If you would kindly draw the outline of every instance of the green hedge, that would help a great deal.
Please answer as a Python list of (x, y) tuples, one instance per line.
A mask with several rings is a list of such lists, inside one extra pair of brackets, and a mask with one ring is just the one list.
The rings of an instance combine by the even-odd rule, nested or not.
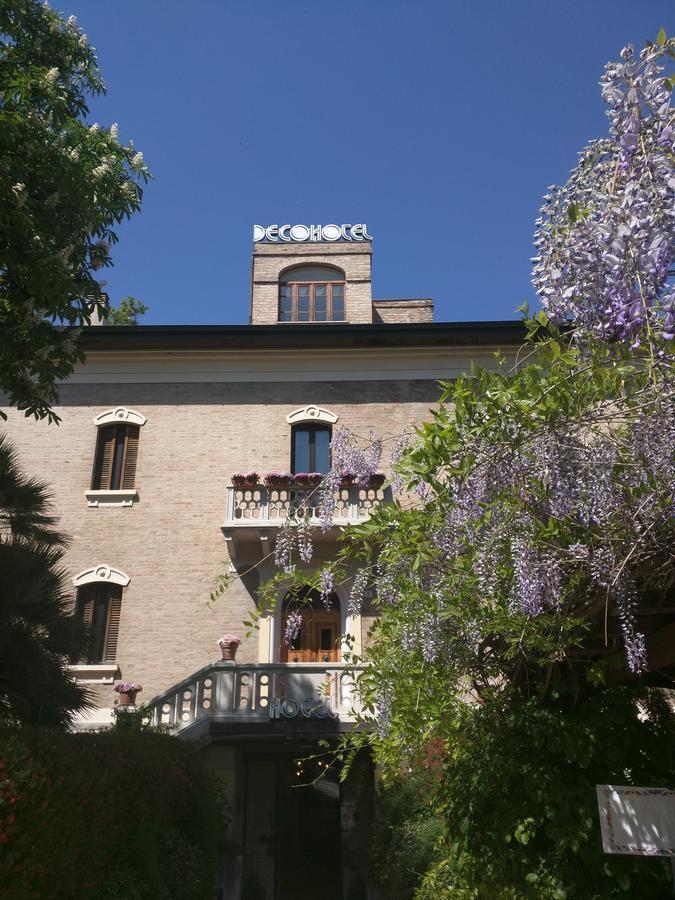
[(424, 875), (439, 857), (436, 848), (444, 834), (444, 824), (433, 808), (432, 803), (437, 787), (433, 773), (419, 767), (413, 775), (403, 775), (380, 787), (376, 796), (373, 835), (371, 847), (371, 865), (374, 877), (382, 897), (388, 900), (410, 900)]
[(449, 742), (435, 801), (447, 828), (445, 846), (439, 845), (439, 857), (415, 894), (416, 900), (616, 900), (660, 900), (673, 895), (669, 862), (663, 858), (604, 855), (595, 787), (599, 783), (672, 788), (675, 784), (675, 718), (667, 695), (635, 686), (614, 686), (575, 698), (553, 692), (546, 704), (499, 696), (479, 707), (465, 707), (462, 724)]
[(0, 731), (0, 894), (14, 899), (45, 898), (88, 900), (119, 898), (126, 900), (195, 900), (212, 897), (218, 846), (222, 843), (224, 828), (218, 787), (203, 768), (196, 750), (168, 735), (133, 731), (68, 734), (27, 729)]

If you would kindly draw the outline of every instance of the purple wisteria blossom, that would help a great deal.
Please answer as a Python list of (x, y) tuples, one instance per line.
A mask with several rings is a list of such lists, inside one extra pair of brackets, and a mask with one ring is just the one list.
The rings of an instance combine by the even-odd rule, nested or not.
[(366, 448), (358, 446), (346, 429), (341, 427), (334, 432), (331, 444), (331, 468), (320, 489), (319, 505), (321, 529), (325, 532), (332, 527), (337, 495), (344, 478), (351, 478), (357, 485), (368, 486), (372, 477), (376, 474), (382, 456), (382, 440), (372, 431)]
[(283, 640), (283, 644), (289, 648), (295, 641), (300, 633), (303, 619), (302, 615), (295, 611), (290, 611), (287, 615)]
[(320, 575), (321, 597), (324, 607), (329, 608), (332, 606), (332, 600), (334, 589), (335, 574), (330, 568), (326, 567), (321, 570)]
[(302, 562), (306, 563), (310, 562), (313, 554), (313, 545), (311, 533), (311, 525), (308, 516), (303, 516), (298, 521), (296, 527), (296, 536), (299, 556)]
[[(412, 440), (412, 434), (407, 428), (397, 438), (391, 453), (390, 460), (390, 465), (392, 469), (400, 463), (406, 451), (409, 447)], [(392, 489), (393, 493), (400, 493), (403, 487), (403, 476), (397, 473), (392, 480)]]
[(369, 573), (367, 569), (360, 569), (354, 577), (349, 599), (349, 610), (352, 615), (358, 615), (361, 613), (364, 599), (364, 595), (368, 585)]
[(529, 616), (535, 616), (554, 606), (559, 602), (561, 594), (561, 575), (559, 563), (552, 553), (543, 554), (536, 544), (524, 537), (514, 537), (511, 543), (514, 575), (513, 584), (513, 608), (519, 608)]
[(283, 523), (277, 534), (274, 555), (275, 565), (289, 575), (295, 571), (295, 565), (292, 560), (292, 556), (295, 545), (295, 536), (294, 529), (290, 521), (287, 518)]
[(667, 285), (669, 262), (672, 258), (675, 184), (672, 157), (675, 146), (675, 118), (661, 60), (667, 59), (674, 42), (670, 39), (662, 46), (650, 45), (636, 58), (631, 46), (623, 49), (620, 62), (608, 64), (601, 82), (603, 98), (609, 106), (610, 139), (592, 142), (582, 153), (579, 163), (564, 187), (550, 186), (536, 231), (533, 282), (545, 311), (556, 323), (573, 322), (580, 340), (587, 332), (607, 341), (621, 340), (636, 348), (655, 331), (672, 340), (675, 321), (672, 290)]

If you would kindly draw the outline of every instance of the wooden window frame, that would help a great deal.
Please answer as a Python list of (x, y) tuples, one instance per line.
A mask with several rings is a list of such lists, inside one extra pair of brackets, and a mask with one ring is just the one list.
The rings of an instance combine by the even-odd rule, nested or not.
[[(280, 283), (279, 292), (278, 319), (279, 323), (332, 322), (346, 322), (345, 281), (323, 281), (311, 282), (288, 279)], [(326, 318), (316, 320), (315, 315), (315, 291), (316, 287), (326, 287)], [(298, 287), (307, 287), (309, 291), (309, 319), (298, 319)], [(291, 319), (281, 319), (281, 293), (284, 288), (291, 288)], [(342, 288), (342, 318), (335, 318), (333, 314), (333, 291), (335, 287)]]

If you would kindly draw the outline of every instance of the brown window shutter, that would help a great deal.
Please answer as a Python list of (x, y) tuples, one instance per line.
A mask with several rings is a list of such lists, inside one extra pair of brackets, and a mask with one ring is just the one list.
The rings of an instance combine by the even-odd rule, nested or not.
[(127, 426), (126, 434), (124, 466), (122, 474), (121, 485), (123, 489), (134, 489), (139, 437), (139, 426)]
[(88, 627), (91, 627), (93, 619), (93, 611), (94, 605), (92, 591), (88, 591), (83, 598), (78, 601), (78, 614), (83, 623)]
[[(91, 584), (87, 586), (79, 589), (78, 593), (76, 610), (78, 616), (86, 628), (90, 630), (93, 624), (94, 606), (95, 594)], [(78, 660), (73, 661), (78, 662), (86, 663), (90, 661), (91, 653), (91, 633), (90, 635), (89, 644), (83, 656)]]
[(106, 490), (110, 488), (110, 484), (112, 469), (115, 444), (115, 432), (116, 426), (110, 425), (99, 428), (97, 443), (96, 458), (95, 462), (92, 489), (97, 490)]
[(105, 641), (104, 654), (103, 662), (115, 662), (116, 658), (117, 647), (121, 610), (121, 594), (110, 596), (108, 602), (108, 618)]

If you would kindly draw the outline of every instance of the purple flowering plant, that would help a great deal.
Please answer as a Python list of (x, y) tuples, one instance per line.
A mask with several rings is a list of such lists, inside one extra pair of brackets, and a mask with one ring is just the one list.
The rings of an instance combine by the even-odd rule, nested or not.
[(269, 487), (270, 486), (288, 485), (292, 483), (294, 476), (289, 472), (276, 472), (272, 471), (265, 474), (263, 478), (264, 484)]
[(312, 472), (303, 472), (297, 473), (293, 476), (293, 483), (298, 486), (316, 486), (321, 483), (324, 477), (322, 473)]
[(115, 684), (113, 690), (118, 693), (133, 693), (138, 692), (142, 690), (142, 686), (139, 683), (122, 681)]
[[(536, 229), (533, 280), (543, 308), (533, 315), (523, 309), (528, 341), (516, 359), (499, 359), (495, 366), (445, 384), (440, 406), (418, 434), (402, 434), (391, 451), (392, 487), (405, 499), (373, 507), (369, 521), (349, 527), (338, 559), (318, 572), (304, 569), (293, 524), (278, 534), (275, 557), (280, 573), (269, 584), (268, 600), (275, 603), (280, 583), (312, 584), (325, 595), (335, 582), (349, 582), (349, 611), (361, 612), (366, 585), (374, 587), (379, 612), (359, 689), (378, 726), (370, 735), (381, 761), (395, 768), (471, 699), (484, 704), (507, 693), (544, 703), (556, 691), (579, 697), (618, 677), (639, 678), (651, 668), (644, 609), (674, 606), (675, 417), (673, 266), (675, 120), (670, 104), (671, 83), (663, 68), (675, 51), (675, 41), (662, 36), (639, 54), (626, 47), (619, 62), (608, 64), (601, 85), (610, 120), (610, 136), (588, 146), (565, 186), (549, 188)], [(385, 445), (376, 433), (360, 440), (343, 428), (335, 429), (331, 446), (332, 467), (318, 488), (321, 528), (333, 528), (337, 494), (345, 479), (362, 486), (373, 483)]]
[(218, 639), (217, 644), (222, 647), (236, 647), (240, 644), (242, 639), (238, 635), (231, 633), (225, 633), (222, 637)]
[(259, 474), (254, 471), (246, 473), (236, 473), (232, 474), (231, 478), (233, 486), (252, 485), (256, 485), (259, 480)]
[[(450, 810), (447, 831), (468, 860), (472, 851), (457, 830), (455, 817), (470, 835), (498, 834), (495, 872), (517, 873), (515, 896), (577, 896), (570, 871), (584, 870), (581, 880), (603, 870), (601, 853), (581, 858), (577, 847), (591, 845), (591, 835), (579, 814), (579, 790), (568, 803), (557, 789), (560, 768), (596, 756), (608, 773), (624, 728), (672, 731), (672, 710), (660, 706), (648, 679), (663, 679), (663, 649), (652, 641), (655, 622), (675, 624), (675, 313), (672, 277), (675, 221), (674, 118), (669, 98), (674, 84), (664, 67), (675, 54), (675, 42), (663, 33), (639, 54), (625, 47), (618, 62), (607, 65), (601, 84), (610, 122), (609, 136), (587, 146), (564, 187), (549, 187), (536, 229), (533, 280), (542, 308), (533, 314), (522, 309), (528, 339), (519, 352), (444, 385), (440, 405), (417, 432), (400, 435), (390, 453), (396, 502), (375, 504), (367, 521), (345, 528), (337, 558), (312, 569), (303, 566), (297, 521), (280, 528), (274, 555), (280, 572), (263, 587), (259, 615), (275, 607), (281, 590), (310, 584), (326, 600), (340, 583), (351, 614), (357, 616), (374, 588), (377, 617), (362, 657), (350, 656), (355, 689), (364, 705), (356, 723), (372, 726), (353, 730), (335, 751), (342, 761), (368, 744), (385, 772), (396, 778), (412, 759), (424, 759), (429, 741), (440, 741), (448, 756), (438, 796), (440, 806)], [(493, 769), (471, 758), (472, 791), (451, 787), (453, 765), (473, 746), (512, 773), (519, 756), (499, 757), (500, 746), (474, 743), (480, 722), (487, 733), (512, 735), (529, 773), (551, 771), (554, 785), (538, 822), (537, 799), (530, 786), (516, 800), (524, 818), (501, 825), (478, 818), (476, 791), (495, 797)], [(334, 528), (337, 494), (344, 481), (366, 487), (378, 469), (386, 440), (375, 434), (359, 438), (340, 427), (332, 434), (332, 467), (317, 490), (322, 528)], [(522, 849), (536, 833), (536, 858), (520, 871)], [(619, 896), (612, 872), (594, 896)], [(301, 627), (301, 614), (287, 621), (285, 639), (292, 643)], [(611, 717), (600, 723), (575, 717), (580, 709)], [(658, 771), (645, 751), (639, 778)], [(538, 732), (536, 722), (557, 723), (560, 731)], [(612, 734), (608, 752), (595, 738)], [(468, 881), (472, 896), (481, 894), (481, 883)], [(549, 808), (563, 813), (554, 829)], [(486, 870), (481, 858), (471, 876)], [(587, 772), (577, 765), (583, 790)]]

